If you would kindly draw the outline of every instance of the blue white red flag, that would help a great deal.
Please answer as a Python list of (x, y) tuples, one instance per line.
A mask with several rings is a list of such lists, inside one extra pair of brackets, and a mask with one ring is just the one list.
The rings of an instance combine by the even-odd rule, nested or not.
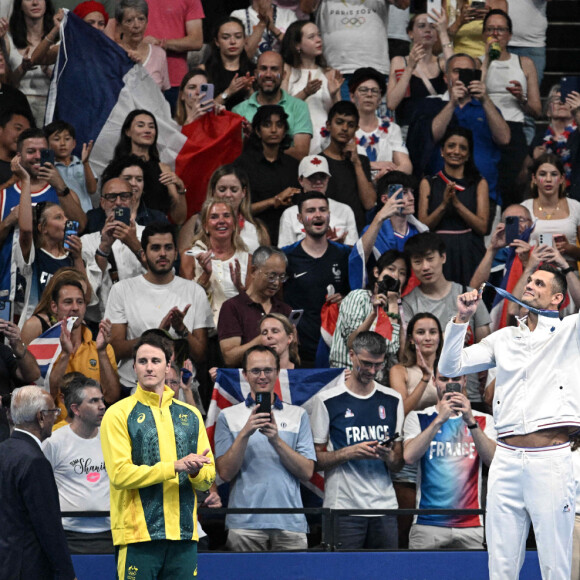
[[(312, 397), (319, 392), (333, 387), (343, 380), (344, 369), (299, 369), (281, 370), (274, 391), (283, 402), (304, 407), (309, 413)], [(250, 392), (250, 386), (244, 377), (241, 369), (218, 369), (218, 372), (206, 420), (206, 428), (212, 448), (214, 447), (214, 434), (218, 416), (222, 409), (235, 405), (244, 401)], [(307, 487), (321, 497), (323, 493), (323, 478), (321, 474), (315, 473)]]

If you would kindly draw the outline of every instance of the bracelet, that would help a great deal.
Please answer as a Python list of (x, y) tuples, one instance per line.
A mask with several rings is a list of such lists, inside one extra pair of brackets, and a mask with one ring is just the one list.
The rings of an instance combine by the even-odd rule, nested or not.
[(107, 259), (110, 257), (110, 252), (108, 253), (105, 252), (100, 249), (100, 247), (97, 247), (96, 251), (95, 249), (95, 254), (104, 258)]
[(430, 379), (427, 379), (421, 378), (420, 382), (426, 382), (424, 383), (428, 384)]
[(478, 428), (479, 427), (479, 423), (477, 422), (474, 423), (470, 425), (467, 425), (467, 427), (469, 430), (473, 430)]
[(26, 356), (27, 352), (27, 348), (25, 344), (21, 341), (21, 345), (22, 345), (24, 349), (24, 353), (20, 356), (16, 354), (15, 350), (13, 348), (13, 355), (15, 359), (20, 360), (21, 360)]
[(449, 42), (443, 45), (443, 48), (453, 48), (453, 42), (449, 41), (451, 42)]
[(183, 189), (177, 189), (177, 193), (180, 195), (185, 195), (187, 192), (187, 188), (184, 187)]
[(568, 274), (575, 271), (573, 267), (570, 266), (570, 267), (565, 268), (560, 270), (561, 273), (566, 276)]
[(400, 314), (391, 312), (386, 312), (387, 316), (396, 320), (399, 322), (401, 321), (401, 317)]

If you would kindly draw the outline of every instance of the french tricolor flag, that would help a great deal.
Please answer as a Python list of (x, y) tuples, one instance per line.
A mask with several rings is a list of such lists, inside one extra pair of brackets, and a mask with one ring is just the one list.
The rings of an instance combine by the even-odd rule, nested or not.
[(170, 165), (185, 182), (189, 214), (198, 211), (206, 196), (206, 187), (212, 172), (220, 165), (232, 162), (240, 155), (242, 147), (242, 117), (229, 112), (218, 115), (208, 114), (182, 128), (172, 119), (169, 105), (158, 86), (141, 64), (134, 63), (120, 46), (100, 31), (88, 25), (70, 11), (66, 10), (61, 27), (61, 43), (48, 97), (45, 121), (63, 120), (75, 126), (77, 147), (74, 153), (80, 157), (83, 143), (95, 141), (89, 164), (98, 177), (112, 158), (114, 149), (119, 139), (123, 123), (128, 114), (135, 109), (145, 109), (155, 116), (159, 131), (157, 143), (161, 161)]

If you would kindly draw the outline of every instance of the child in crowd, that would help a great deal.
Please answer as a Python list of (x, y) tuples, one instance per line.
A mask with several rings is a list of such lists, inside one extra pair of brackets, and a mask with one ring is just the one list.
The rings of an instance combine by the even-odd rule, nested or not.
[(97, 181), (88, 161), (93, 145), (93, 141), (83, 144), (81, 159), (72, 154), (76, 146), (75, 131), (73, 126), (63, 121), (56, 121), (43, 128), (47, 139), (49, 148), (54, 151), (55, 159), (54, 165), (68, 187), (77, 193), (83, 210), (87, 212), (93, 208), (92, 196), (97, 192)]

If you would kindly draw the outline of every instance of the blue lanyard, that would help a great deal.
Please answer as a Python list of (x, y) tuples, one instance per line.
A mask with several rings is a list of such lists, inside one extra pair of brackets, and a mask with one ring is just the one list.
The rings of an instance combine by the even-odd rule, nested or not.
[(538, 309), (531, 306), (527, 305), (520, 300), (504, 289), (497, 287), (493, 285), (486, 281), (486, 286), (489, 286), (495, 290), (500, 296), (525, 308), (529, 311), (535, 314), (552, 318), (559, 318), (559, 310), (552, 310)]

